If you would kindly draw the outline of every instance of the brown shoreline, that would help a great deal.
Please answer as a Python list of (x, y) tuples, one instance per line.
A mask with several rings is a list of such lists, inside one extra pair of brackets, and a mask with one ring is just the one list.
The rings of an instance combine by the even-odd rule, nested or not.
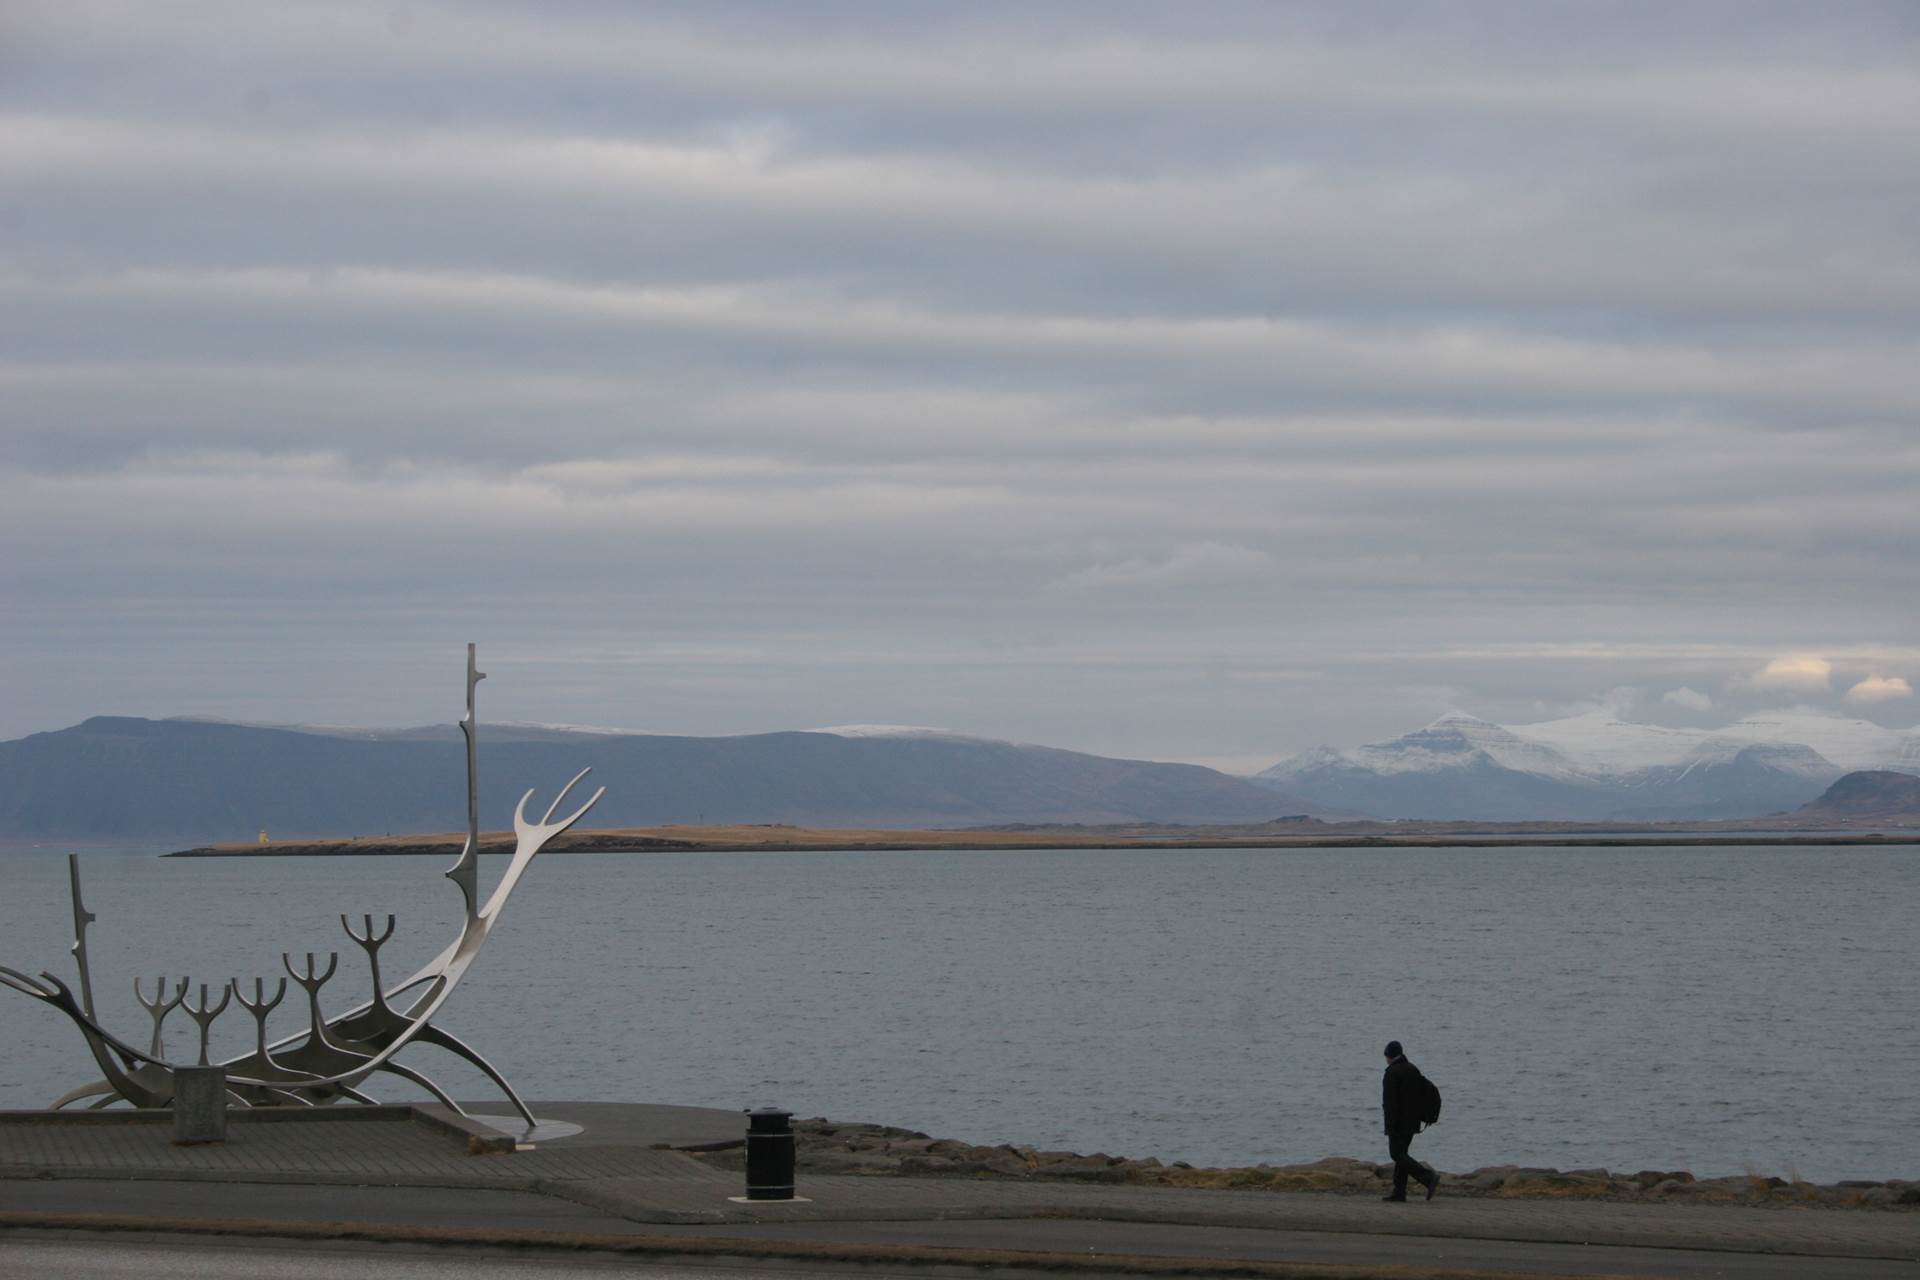
[[(1609, 835), (1572, 835), (1561, 830), (1384, 834), (1345, 832), (1262, 834), (1127, 835), (1109, 831), (1043, 833), (1031, 830), (914, 830), (803, 828), (773, 825), (703, 827), (681, 826), (569, 832), (553, 840), (548, 853), (779, 852), (814, 850), (880, 851), (1109, 849), (1486, 848), (1513, 846), (1580, 849), (1685, 846), (1920, 846), (1920, 831), (1769, 833), (1685, 830)], [(465, 841), (459, 833), (201, 846), (162, 855), (170, 857), (453, 856)], [(481, 836), (481, 853), (509, 853), (514, 848), (511, 833), (489, 831)]]

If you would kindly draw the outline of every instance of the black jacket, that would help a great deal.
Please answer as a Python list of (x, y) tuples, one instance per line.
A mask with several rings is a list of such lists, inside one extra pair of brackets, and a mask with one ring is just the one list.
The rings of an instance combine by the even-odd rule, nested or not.
[(1424, 1098), (1420, 1083), (1422, 1076), (1417, 1067), (1403, 1056), (1391, 1061), (1384, 1072), (1382, 1098), (1386, 1134), (1414, 1133), (1420, 1129)]

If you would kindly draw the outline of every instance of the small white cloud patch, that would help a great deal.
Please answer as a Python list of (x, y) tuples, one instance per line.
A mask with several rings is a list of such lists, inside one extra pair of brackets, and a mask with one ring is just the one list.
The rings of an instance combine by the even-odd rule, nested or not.
[(1870, 704), (1913, 696), (1913, 689), (1904, 677), (1870, 676), (1853, 685), (1845, 695), (1847, 701), (1858, 704)]
[(1706, 694), (1684, 686), (1664, 692), (1661, 698), (1662, 703), (1676, 706), (1689, 710), (1703, 712), (1711, 710), (1714, 704), (1712, 698)]
[(1816, 655), (1783, 655), (1768, 662), (1764, 668), (1739, 682), (1754, 689), (1810, 694), (1826, 692), (1831, 689), (1832, 663)]

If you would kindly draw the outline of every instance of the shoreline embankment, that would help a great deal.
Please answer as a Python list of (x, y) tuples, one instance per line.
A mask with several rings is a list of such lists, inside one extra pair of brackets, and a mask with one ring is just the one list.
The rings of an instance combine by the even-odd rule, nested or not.
[[(1303, 1164), (1210, 1168), (1177, 1161), (1045, 1150), (1019, 1144), (977, 1145), (898, 1127), (814, 1119), (794, 1121), (797, 1169), (800, 1173), (1072, 1181), (1102, 1184), (1378, 1195), (1391, 1184), (1392, 1164), (1345, 1157), (1329, 1157)], [(1618, 1202), (1704, 1203), (1920, 1211), (1920, 1180), (1847, 1180), (1825, 1185), (1757, 1173), (1704, 1177), (1680, 1170), (1641, 1170), (1625, 1174), (1597, 1167), (1569, 1170), (1503, 1164), (1457, 1173), (1442, 1170), (1441, 1195), (1502, 1199), (1594, 1199)], [(737, 1148), (694, 1153), (702, 1161), (727, 1169), (744, 1168), (744, 1152)]]

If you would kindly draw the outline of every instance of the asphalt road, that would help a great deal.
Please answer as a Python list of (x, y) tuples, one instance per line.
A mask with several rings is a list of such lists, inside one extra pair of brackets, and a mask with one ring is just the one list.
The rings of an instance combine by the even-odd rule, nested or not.
[[(0, 1237), (0, 1280), (556, 1280), (588, 1274), (626, 1274), (650, 1280), (765, 1280), (770, 1275), (888, 1277), (954, 1274), (947, 1266), (931, 1272), (908, 1265), (808, 1264), (780, 1259), (753, 1266), (660, 1262), (602, 1254), (531, 1254), (461, 1248), (189, 1238), (156, 1241), (112, 1235), (47, 1239), (15, 1237)], [(1413, 1249), (1394, 1261), (1464, 1268), (1494, 1268), (1520, 1277), (1535, 1270), (1550, 1274), (1755, 1278), (1820, 1276), (1823, 1280), (1912, 1279), (1913, 1263), (1678, 1253), (1642, 1250), (1594, 1250), (1612, 1264), (1604, 1271), (1588, 1271), (1566, 1246), (1514, 1246), (1494, 1258), (1460, 1242), (1428, 1242), (1444, 1249)], [(1312, 1241), (1292, 1240), (1284, 1251), (1296, 1261), (1384, 1262), (1375, 1249), (1372, 1257), (1321, 1258)], [(1029, 1247), (1051, 1247), (1073, 1239), (1075, 1224), (1068, 1223), (1060, 1235)], [(1002, 1239), (999, 1244), (1020, 1248), (1020, 1242)], [(990, 1272), (1002, 1276), (1043, 1273)], [(1076, 1271), (1092, 1280), (1098, 1272)], [(1661, 1269), (1641, 1270), (1648, 1261)]]
[[(1384, 1265), (1570, 1275), (1780, 1280), (1812, 1276), (1841, 1280), (1914, 1280), (1916, 1262), (1336, 1232), (1284, 1231), (1069, 1219), (817, 1222), (683, 1226), (631, 1222), (552, 1197), (502, 1190), (293, 1186), (121, 1180), (21, 1180), (0, 1183), (0, 1205), (14, 1211), (114, 1213), (150, 1218), (336, 1222), (602, 1234), (789, 1240), (1064, 1253), (1233, 1258), (1313, 1264)], [(479, 1280), (495, 1275), (526, 1280), (591, 1266), (654, 1276), (718, 1277), (783, 1271), (871, 1276), (912, 1273), (912, 1265), (890, 1263), (851, 1270), (776, 1259), (745, 1272), (701, 1264), (651, 1263), (641, 1258), (339, 1241), (294, 1242), (263, 1237), (160, 1236), (101, 1233), (58, 1239), (28, 1231), (0, 1235), (0, 1280), (22, 1277), (138, 1277), (142, 1280), (222, 1280), (226, 1277), (442, 1277)]]
[(1920, 1270), (1913, 1261), (1833, 1258), (1494, 1240), (1181, 1226), (1151, 1223), (1044, 1219), (1036, 1220), (880, 1222), (737, 1225), (724, 1228), (648, 1227), (658, 1235), (703, 1231), (736, 1237), (820, 1241), (855, 1241), (947, 1247), (971, 1247), (1078, 1254), (1107, 1253), (1350, 1265), (1386, 1265), (1584, 1276), (1706, 1278), (1860, 1280), (1913, 1280)]
[[(652, 1280), (767, 1280), (772, 1271), (703, 1266), (657, 1265), (630, 1259), (573, 1255), (536, 1257), (462, 1250), (422, 1250), (393, 1247), (290, 1246), (283, 1244), (148, 1242), (73, 1240), (26, 1241), (0, 1239), (0, 1276), (7, 1280), (556, 1280), (588, 1274), (622, 1273)], [(863, 1269), (856, 1274), (878, 1278), (882, 1273)]]

